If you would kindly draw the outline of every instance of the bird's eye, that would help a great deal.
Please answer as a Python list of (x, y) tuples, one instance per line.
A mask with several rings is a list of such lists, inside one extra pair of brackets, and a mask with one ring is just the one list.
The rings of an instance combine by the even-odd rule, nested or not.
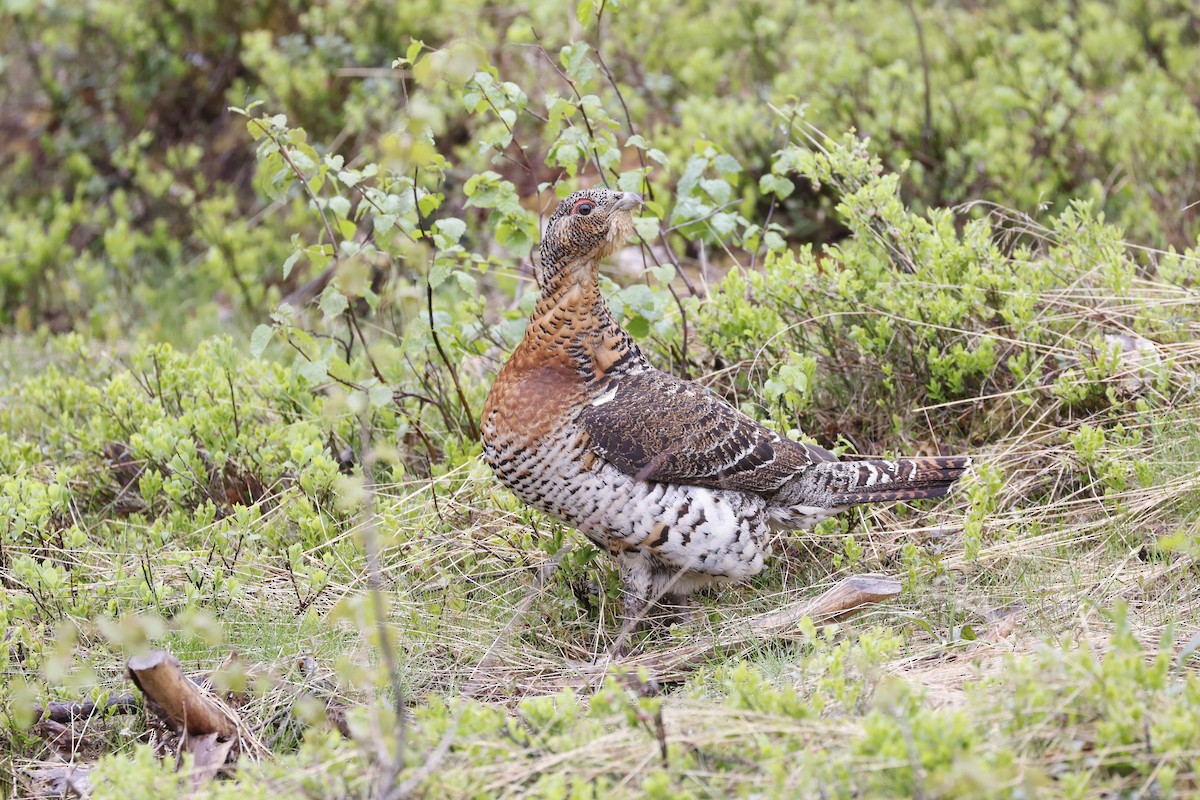
[(587, 216), (594, 210), (595, 206), (594, 202), (586, 198), (576, 201), (572, 209), (572, 213), (582, 216)]

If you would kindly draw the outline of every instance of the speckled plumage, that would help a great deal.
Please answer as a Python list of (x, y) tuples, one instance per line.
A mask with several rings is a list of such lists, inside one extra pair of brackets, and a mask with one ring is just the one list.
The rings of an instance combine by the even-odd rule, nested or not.
[(549, 219), (541, 246), (538, 279), (541, 293), (523, 339), (499, 373), (485, 405), (482, 422), (484, 457), (502, 483), (526, 502), (571, 525), (617, 558), (623, 582), (627, 625), (639, 619), (648, 604), (662, 597), (679, 597), (716, 580), (741, 580), (760, 571), (771, 529), (802, 529), (853, 504), (943, 496), (969, 465), (968, 458), (918, 458), (896, 461), (840, 462), (828, 451), (779, 436), (699, 387), (655, 369), (611, 315), (598, 289), (599, 262), (624, 242), (632, 231), (632, 210), (641, 203), (639, 196), (595, 188), (566, 197)]

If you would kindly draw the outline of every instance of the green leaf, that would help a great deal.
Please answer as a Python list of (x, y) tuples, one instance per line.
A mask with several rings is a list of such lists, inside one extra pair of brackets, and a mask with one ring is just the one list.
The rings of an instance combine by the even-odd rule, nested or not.
[(563, 47), (560, 52), (560, 62), (568, 75), (572, 78), (582, 83), (587, 83), (595, 73), (595, 65), (588, 57), (590, 46), (584, 42), (577, 42)]
[(346, 311), (348, 307), (348, 300), (342, 293), (332, 286), (326, 289), (322, 296), (319, 307), (326, 319), (336, 318)]
[(453, 274), (462, 290), (469, 295), (474, 295), (477, 291), (477, 282), (474, 276), (464, 270), (455, 270)]
[(795, 188), (793, 182), (787, 177), (771, 174), (766, 174), (760, 177), (759, 183), (760, 191), (764, 194), (773, 193), (781, 199), (784, 199), (791, 195)]
[(625, 327), (628, 333), (635, 338), (642, 338), (648, 336), (650, 329), (649, 323), (647, 319), (640, 315), (636, 315), (627, 320)]
[(429, 193), (421, 196), (418, 201), (418, 208), (421, 215), (426, 216), (433, 213), (441, 204), (443, 197), (440, 193)]
[(330, 199), (327, 205), (336, 215), (344, 219), (349, 217), (351, 205), (349, 199), (339, 195)]
[(634, 220), (634, 226), (637, 233), (643, 240), (648, 242), (656, 239), (658, 235), (660, 220), (653, 217), (636, 217)]
[(732, 174), (741, 172), (742, 168), (738, 161), (732, 156), (727, 154), (720, 154), (714, 159), (713, 164), (717, 171), (723, 174)]
[(443, 283), (450, 274), (451, 266), (445, 261), (439, 259), (430, 270), (428, 277), (428, 281), (431, 288), (436, 289)]
[(660, 266), (652, 266), (647, 268), (647, 272), (663, 284), (669, 284), (675, 279), (676, 273), (674, 266), (669, 263), (665, 263)]
[(622, 172), (617, 181), (617, 186), (621, 191), (630, 192), (641, 192), (643, 187), (643, 176), (641, 168)]
[(450, 244), (457, 243), (466, 231), (466, 224), (463, 220), (456, 218), (446, 218), (437, 221), (435, 224), (437, 231), (445, 237)]
[(385, 233), (395, 226), (397, 219), (397, 215), (392, 212), (387, 214), (380, 214), (375, 217), (373, 223), (374, 227), (374, 231), (377, 235), (381, 235)]
[(321, 360), (306, 362), (298, 366), (298, 373), (311, 385), (315, 385), (324, 382), (327, 377), (327, 367), (325, 361)]
[(250, 342), (250, 352), (256, 358), (261, 357), (269, 343), (274, 331), (272, 327), (264, 324), (259, 324), (253, 331)]
[(586, 28), (590, 23), (594, 14), (594, 4), (593, 0), (580, 0), (576, 9), (576, 17), (578, 22)]
[(724, 212), (713, 214), (708, 220), (709, 224), (716, 233), (723, 237), (728, 236), (736, 230), (738, 220), (736, 215)]
[(566, 168), (572, 173), (577, 167), (580, 156), (580, 150), (576, 145), (569, 143), (563, 143), (556, 148), (554, 154), (555, 156), (554, 161), (556, 165)]
[(383, 408), (391, 404), (393, 400), (392, 390), (387, 385), (377, 384), (368, 389), (368, 400), (371, 406), (377, 408)]
[(304, 252), (301, 250), (296, 250), (286, 259), (283, 265), (283, 276), (284, 280), (288, 279), (295, 265)]
[(515, 254), (521, 256), (527, 255), (532, 249), (534, 229), (527, 218), (508, 219), (496, 226), (496, 238), (499, 243)]
[(732, 197), (732, 188), (728, 182), (722, 179), (703, 179), (699, 183), (706, 193), (718, 204), (724, 204), (729, 202)]

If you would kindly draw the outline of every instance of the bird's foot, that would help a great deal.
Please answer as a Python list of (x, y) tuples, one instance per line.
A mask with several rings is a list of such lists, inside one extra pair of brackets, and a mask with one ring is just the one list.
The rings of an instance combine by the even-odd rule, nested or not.
[(703, 617), (700, 608), (695, 604), (686, 600), (676, 600), (669, 603), (660, 603), (659, 608), (660, 613), (657, 618), (665, 627), (688, 627), (697, 624)]

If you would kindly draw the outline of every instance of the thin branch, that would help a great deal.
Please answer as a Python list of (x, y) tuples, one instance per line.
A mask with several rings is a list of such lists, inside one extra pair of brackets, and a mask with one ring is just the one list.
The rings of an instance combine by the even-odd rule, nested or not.
[(336, 264), (339, 257), (337, 241), (324, 209), (311, 186), (308, 178), (291, 158), (285, 145), (276, 134), (256, 119), (251, 120), (262, 129), (276, 144), (282, 157), (294, 174), (300, 181), (306, 192), (317, 209), (333, 249), (332, 258)]
[(778, 195), (772, 194), (772, 198), (766, 219), (762, 227), (762, 233), (759, 244), (753, 253), (749, 267), (750, 270), (754, 270), (760, 253), (765, 244), (766, 234), (769, 229), (777, 204), (778, 199)]
[(347, 309), (352, 328), (356, 332), (359, 339), (363, 345), (364, 353), (375, 377), (382, 384), (386, 386), (387, 382), (382, 375), (374, 359), (369, 350), (368, 344), (360, 326), (354, 306), (353, 301), (348, 304)]
[[(596, 34), (594, 49), (597, 61), (614, 92), (623, 111), (631, 136), (638, 135), (628, 106), (611, 70), (604, 59), (602, 53), (602, 20), (607, 0), (603, 0), (597, 14)], [(644, 153), (641, 148), (635, 148), (643, 174), (643, 180), (642, 184), (646, 191), (649, 199), (655, 199), (653, 188), (648, 178), (648, 167)]]
[[(480, 432), (476, 424), (473, 411), (466, 397), (454, 364), (450, 360), (441, 344), (435, 323), (433, 308), (433, 287), (426, 275), (426, 290), (427, 312), (431, 336), (436, 349), (441, 359), (449, 372), (461, 405), (467, 416), (467, 428), (472, 440), (479, 440)], [(419, 173), (419, 168), (414, 168), (412, 190), (418, 225), (422, 233), (422, 238), (429, 242), (429, 234), (420, 211), (417, 189), (417, 180)]]
[(226, 367), (225, 372), (229, 389), (233, 420), (235, 429), (235, 437), (240, 440), (241, 434), (239, 417), (235, 390), (230, 371)]
[(662, 229), (662, 233), (670, 233), (687, 226), (706, 221), (710, 219), (727, 208), (735, 205), (741, 202), (739, 199), (735, 201), (731, 201), (716, 207), (711, 211), (702, 217), (686, 220), (668, 228)]
[(520, 164), (506, 155), (502, 150), (500, 154), (518, 166), (522, 166), (528, 174), (535, 177), (536, 172), (526, 152), (525, 148), (521, 145), (513, 128), (504, 118), (493, 102), (484, 88), (480, 86), (479, 89), (488, 105), (496, 115), (503, 125), (508, 133), (512, 144), (515, 145), (524, 163)]
[(913, 0), (906, 0), (905, 4), (915, 26), (922, 63), (924, 90), (924, 126), (922, 135), (927, 145), (933, 138), (931, 83), (931, 70), (923, 30), (923, 26), (914, 6)]
[(609, 188), (608, 180), (601, 165), (595, 144), (596, 136), (590, 120), (583, 106), (582, 97), (575, 80), (565, 73), (558, 65), (544, 46), (536, 29), (530, 28), (538, 48), (546, 60), (562, 79), (571, 89), (577, 100), (576, 107), (579, 111), (587, 131), (593, 160), (598, 175), (606, 188)]
[(383, 586), (380, 550), (376, 526), (374, 481), (373, 472), (375, 460), (370, 441), (371, 435), (366, 412), (360, 418), (360, 442), (363, 476), (363, 508), (364, 522), (361, 530), (367, 557), (369, 594), (379, 639), (380, 656), (387, 671), (390, 685), (393, 692), (393, 706), (395, 718), (396, 751), (392, 763), (388, 766), (383, 786), (395, 786), (404, 765), (404, 755), (406, 740), (405, 702), (396, 655), (387, 625), (385, 606), (382, 598)]
[(689, 361), (688, 354), (689, 346), (688, 319), (686, 311), (678, 294), (672, 285), (668, 284), (667, 287), (676, 304), (681, 316), (681, 326), (682, 336), (680, 356), (680, 368), (679, 375), (686, 380), (690, 379), (689, 372)]

